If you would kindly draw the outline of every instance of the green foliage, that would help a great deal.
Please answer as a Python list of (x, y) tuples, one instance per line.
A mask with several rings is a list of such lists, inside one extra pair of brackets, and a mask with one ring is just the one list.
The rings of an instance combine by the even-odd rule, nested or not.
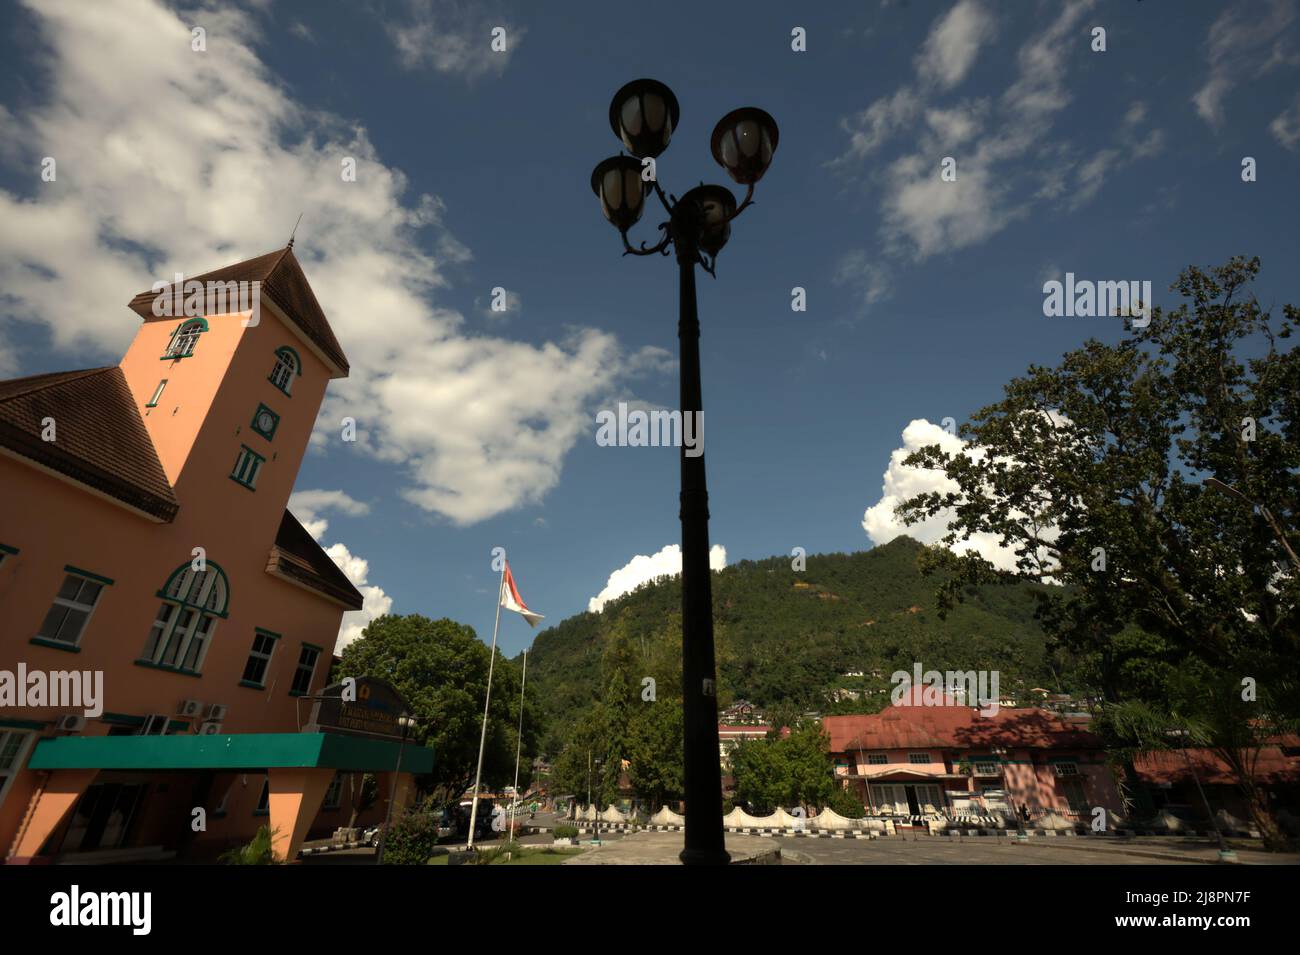
[(272, 848), (273, 843), (279, 832), (279, 827), (273, 830), (264, 824), (257, 831), (252, 839), (247, 844), (230, 849), (220, 856), (220, 862), (231, 865), (270, 865), (276, 863)]
[(577, 827), (570, 825), (558, 825), (553, 831), (554, 838), (559, 839), (574, 839), (578, 837), (579, 831)]
[[(1000, 669), (1004, 688), (1057, 685), (1052, 668), (1069, 678), (1069, 661), (1050, 659), (1036, 614), (1038, 585), (972, 587), (965, 602), (942, 619), (933, 609), (934, 584), (917, 569), (925, 548), (903, 536), (869, 552), (808, 556), (806, 571), (794, 572), (787, 557), (740, 562), (712, 575), (720, 706), (742, 697), (760, 706), (778, 726), (796, 723), (806, 710), (829, 711), (828, 690), (843, 683), (846, 670), (880, 671), (871, 687), (887, 687), (889, 675), (920, 660), (931, 669)], [(630, 698), (631, 713), (681, 700), (680, 578), (668, 578), (646, 584), (608, 604), (603, 612), (578, 614), (539, 634), (529, 655), (529, 678), (545, 708), (543, 751), (554, 755), (580, 735), (579, 727), (594, 704)], [(871, 712), (889, 700), (879, 693), (833, 707), (849, 712)], [(585, 793), (586, 751), (582, 751), (580, 771), (552, 791)], [(639, 696), (644, 677), (654, 678), (658, 703), (643, 703)], [(613, 657), (622, 676), (608, 669), (609, 644), (619, 643)], [(627, 715), (629, 705), (618, 701), (619, 723)]]
[(833, 790), (826, 807), (846, 818), (865, 818), (866, 810), (859, 797), (851, 791), (837, 785)]
[(438, 814), (426, 811), (413, 811), (404, 814), (389, 828), (384, 845), (384, 856), (383, 861), (385, 865), (425, 865), (434, 854), (434, 850), (438, 843)]
[(788, 809), (799, 805), (821, 807), (829, 803), (837, 790), (829, 757), (829, 738), (817, 723), (809, 723), (792, 730), (787, 737), (774, 733), (765, 738), (740, 741), (730, 753), (731, 770), (735, 781), (734, 803), (746, 805), (751, 813), (765, 816), (780, 807)]
[[(1279, 324), (1250, 292), (1260, 260), (1237, 258), (1209, 271), (1189, 266), (1172, 287), (1184, 300), (1173, 310), (1154, 309), (1148, 324), (1111, 345), (1090, 339), (1052, 368), (1034, 366), (1006, 386), (1004, 399), (977, 412), (961, 432), (975, 456), (927, 446), (908, 457), (907, 464), (942, 471), (957, 490), (917, 495), (898, 510), (911, 523), (957, 507), (946, 544), (990, 534), (1019, 555), (1015, 575), (1001, 574), (981, 559), (937, 549), (927, 556), (927, 569), (942, 571), (940, 607), (958, 607), (968, 588), (993, 582), (1053, 579), (1067, 586), (1043, 591), (1041, 615), (1054, 642), (1101, 691), (1110, 712), (1099, 724), (1120, 747), (1156, 746), (1163, 737), (1151, 728), (1183, 728), (1227, 758), (1247, 798), (1257, 798), (1251, 756), (1262, 738), (1300, 717), (1300, 561), (1296, 526), (1300, 495), (1300, 353), (1284, 345), (1300, 312), (1286, 305)], [(1258, 681), (1258, 700), (1242, 700), (1242, 680)]]
[[(385, 615), (369, 623), (359, 639), (345, 647), (334, 678), (369, 676), (386, 679), (396, 687), (420, 721), (414, 737), (416, 745), (431, 745), (436, 752), (433, 785), (454, 799), (472, 783), (477, 757), (491, 652), (471, 628), (447, 619), (431, 620), (419, 615)], [(498, 654), (495, 664), (483, 772), (485, 784), (494, 787), (510, 784), (513, 780), (518, 726), (521, 672), (514, 663)], [(538, 723), (538, 704), (530, 675), (524, 714), (521, 770), (531, 763)]]

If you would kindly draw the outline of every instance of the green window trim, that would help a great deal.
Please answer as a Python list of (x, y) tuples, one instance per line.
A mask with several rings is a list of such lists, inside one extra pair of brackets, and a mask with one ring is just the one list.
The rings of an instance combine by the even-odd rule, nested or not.
[(275, 372), (278, 367), (280, 358), (287, 356), (292, 359), (293, 367), (293, 373), (291, 377), (302, 377), (302, 361), (297, 351), (289, 346), (281, 346), (274, 351), (277, 361), (267, 379), (286, 396), (291, 397), (291, 388), (276, 381)]
[(159, 360), (170, 361), (180, 360), (188, 357), (192, 357), (197, 338), (189, 346), (183, 353), (170, 354), (176, 338), (188, 330), (197, 328), (197, 334), (206, 333), (209, 329), (208, 323), (202, 318), (193, 318), (183, 322), (174, 329), (163, 355)]
[(81, 647), (80, 646), (49, 639), (37, 636), (30, 639), (29, 643), (33, 645), (59, 650), (66, 652), (81, 653)]
[(170, 379), (161, 379), (150, 401), (144, 407), (151, 408), (157, 407), (158, 403), (169, 380)]
[(238, 682), (238, 686), (258, 690), (266, 690), (265, 684), (260, 684), (242, 679)]
[(163, 588), (156, 592), (155, 596), (169, 603), (221, 618), (228, 618), (231, 594), (228, 577), (220, 564), (210, 559), (205, 559), (205, 567), (214, 569), (217, 573), (225, 593), (225, 601), (220, 610), (212, 610), (193, 602), (189, 599), (193, 588), (193, 583), (183, 600), (170, 595), (169, 593), (176, 578), (192, 569), (192, 562), (183, 563), (170, 574)]
[(0, 551), (15, 557), (20, 552), (19, 548), (8, 546), (9, 545), (0, 544)]
[(158, 664), (150, 660), (137, 658), (132, 662), (138, 666), (195, 678), (202, 678), (202, 673), (196, 671)]
[(324, 653), (324, 647), (306, 642), (305, 641), (301, 643), (301, 648), (311, 649), (315, 650), (321, 653)]
[(255, 633), (274, 638), (278, 640), (282, 638), (282, 634), (276, 632), (262, 627), (254, 627)]
[(45, 722), (13, 719), (0, 719), (0, 728), (26, 730), (45, 730), (49, 724)]
[(115, 583), (113, 579), (70, 565), (65, 565), (64, 570), (67, 573), (74, 574), (89, 579), (107, 586), (111, 586)]
[[(237, 459), (234, 471), (229, 475), (230, 479), (241, 486), (251, 491), (256, 491), (256, 482), (266, 458), (247, 446), (241, 444), (241, 453)], [(251, 473), (251, 480), (245, 480)]]
[[(250, 425), (253, 431), (267, 440), (272, 441), (277, 430), (281, 417), (269, 407), (260, 402)], [(268, 431), (264, 430), (258, 423), (264, 412), (273, 419)]]

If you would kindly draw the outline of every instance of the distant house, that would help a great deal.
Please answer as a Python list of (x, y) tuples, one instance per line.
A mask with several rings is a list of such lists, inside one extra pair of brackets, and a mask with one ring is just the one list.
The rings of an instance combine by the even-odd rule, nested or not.
[(1023, 806), (1032, 814), (1055, 812), (1080, 821), (1090, 821), (1093, 806), (1119, 810), (1120, 799), (1099, 738), (1086, 730), (1086, 723), (1033, 707), (1002, 710), (988, 717), (964, 705), (928, 706), (895, 704), (874, 715), (827, 716), (821, 721), (829, 736), (835, 775), (845, 788), (857, 794), (870, 813), (903, 816), (1009, 814)]

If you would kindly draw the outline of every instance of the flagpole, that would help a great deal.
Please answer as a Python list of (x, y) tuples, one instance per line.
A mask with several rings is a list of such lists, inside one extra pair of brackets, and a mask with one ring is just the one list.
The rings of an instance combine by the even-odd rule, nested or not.
[(513, 838), (513, 822), (518, 803), (518, 780), (522, 738), (522, 728), (524, 704), (524, 694), (526, 686), (527, 648), (523, 652), (523, 673), (521, 681), (521, 691), (519, 725), (517, 735), (517, 747), (513, 793), (513, 803), (511, 813), (511, 832)]
[(484, 713), (472, 801), (470, 824), (467, 849), (473, 849), (478, 801), (485, 744), (494, 663), (506, 566), (507, 562), (503, 561), (497, 600), (487, 688)]

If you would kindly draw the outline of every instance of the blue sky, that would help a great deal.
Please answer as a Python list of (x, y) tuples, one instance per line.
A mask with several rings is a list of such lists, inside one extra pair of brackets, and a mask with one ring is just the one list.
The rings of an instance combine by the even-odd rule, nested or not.
[[(610, 96), (626, 80), (651, 75), (674, 88), (682, 121), (658, 168), (664, 187), (679, 194), (701, 180), (732, 185), (707, 151), (715, 120), (742, 104), (768, 109), (782, 129), (774, 163), (720, 258), (717, 280), (699, 276), (712, 539), (731, 561), (783, 553), (860, 550), (891, 536), (890, 495), (932, 485), (898, 467), (898, 450), (996, 399), (1005, 380), (1084, 341), (1124, 334), (1115, 318), (1044, 318), (1042, 283), (1067, 271), (1096, 280), (1151, 280), (1158, 305), (1181, 267), (1259, 254), (1263, 302), (1294, 301), (1300, 142), (1300, 42), (1296, 0), (1218, 2), (859, 2), (803, 11), (777, 2), (636, 4), (279, 3), (172, 9), (149, 0), (112, 0), (92, 7), (59, 1), (5, 7), (0, 55), (0, 374), (11, 376), (115, 362), (137, 326), (125, 300), (174, 268), (193, 273), (280, 246), (302, 211), (296, 249), (355, 370), (332, 390), (298, 484), (298, 509), (378, 606), (458, 619), (491, 638), (494, 546), (506, 547), (524, 598), (552, 622), (584, 609), (615, 570), (678, 541), (676, 451), (596, 446), (594, 414), (621, 401), (676, 404), (676, 283), (672, 260), (626, 258), (589, 189), (591, 167), (619, 149), (606, 121)], [(513, 655), (534, 636), (521, 618), (505, 615), (501, 643)], [(354, 415), (365, 439), (351, 446), (337, 440), (339, 416)], [(493, 287), (509, 289), (515, 306), (503, 316), (487, 309)], [(58, 158), (60, 184), (42, 184), (36, 172), (43, 155)], [(359, 158), (357, 183), (340, 181), (341, 156)], [(942, 157), (956, 159), (957, 182), (939, 180)], [(807, 289), (807, 312), (790, 310), (792, 287)], [(1258, 182), (1240, 181), (1244, 156), (1257, 160)], [(190, 49), (192, 26), (205, 27), (207, 50)], [(632, 237), (657, 236), (652, 209)], [(495, 26), (506, 29), (506, 53), (489, 49)], [(790, 49), (793, 28), (806, 30), (806, 53)], [(1106, 52), (1092, 51), (1094, 27), (1106, 29)]]

